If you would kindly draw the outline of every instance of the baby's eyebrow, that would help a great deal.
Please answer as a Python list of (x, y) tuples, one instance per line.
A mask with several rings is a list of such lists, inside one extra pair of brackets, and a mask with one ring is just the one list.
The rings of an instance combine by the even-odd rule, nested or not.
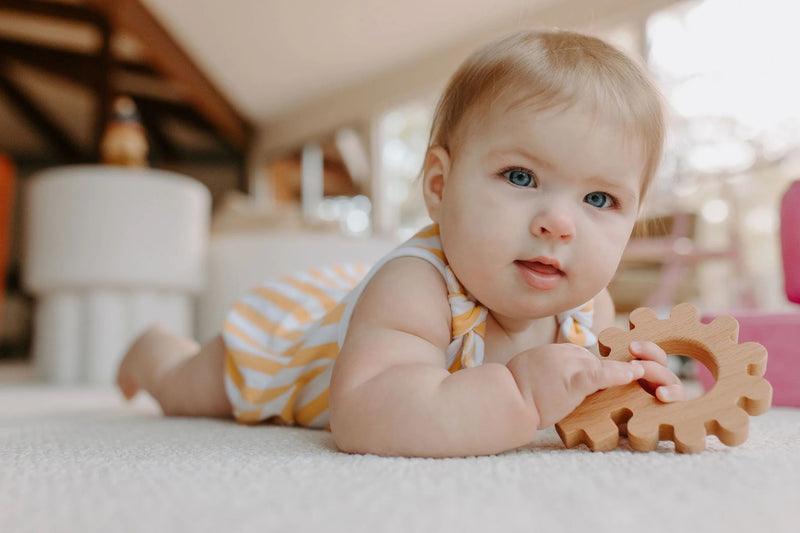
[(596, 175), (597, 176), (592, 176), (586, 181), (589, 183), (600, 188), (611, 188), (615, 189), (624, 188), (628, 188), (618, 183), (616, 183), (612, 180), (605, 178), (604, 176)]
[(513, 155), (520, 156), (531, 161), (534, 165), (547, 171), (551, 171), (555, 170), (555, 166), (547, 161), (536, 156), (521, 148), (514, 148), (510, 149), (499, 149), (488, 152), (490, 157), (500, 157)]

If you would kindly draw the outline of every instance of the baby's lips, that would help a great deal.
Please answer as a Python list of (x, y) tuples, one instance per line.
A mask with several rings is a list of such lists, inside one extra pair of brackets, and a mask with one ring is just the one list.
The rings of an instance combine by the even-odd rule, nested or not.
[(560, 275), (564, 273), (561, 269), (561, 266), (557, 260), (549, 258), (535, 258), (528, 260), (520, 260), (519, 263), (536, 272), (546, 275), (553, 275), (557, 274)]
[(528, 267), (540, 273), (545, 274), (562, 274), (561, 270), (553, 266), (538, 262), (534, 262), (532, 263), (527, 263)]
[(565, 274), (555, 266), (538, 262), (522, 261), (515, 261), (524, 282), (534, 289), (543, 290), (551, 290), (558, 286), (564, 278)]

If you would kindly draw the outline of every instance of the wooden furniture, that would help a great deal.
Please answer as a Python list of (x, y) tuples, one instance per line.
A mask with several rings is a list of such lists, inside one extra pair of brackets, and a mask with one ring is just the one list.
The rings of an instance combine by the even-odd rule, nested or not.
[(634, 341), (653, 341), (668, 353), (683, 354), (700, 361), (712, 371), (715, 379), (714, 387), (701, 397), (681, 402), (662, 403), (637, 383), (602, 390), (590, 396), (574, 411), (556, 425), (557, 432), (568, 448), (584, 443), (593, 451), (606, 451), (617, 447), (621, 424), (627, 424), (626, 430), (631, 447), (638, 451), (654, 450), (660, 440), (674, 440), (676, 452), (695, 453), (705, 449), (707, 433), (715, 435), (727, 446), (742, 444), (748, 436), (749, 416), (766, 412), (771, 405), (772, 387), (763, 377), (766, 367), (767, 353), (762, 345), (751, 342), (738, 345), (738, 323), (730, 316), (717, 317), (711, 324), (700, 323), (696, 308), (689, 304), (681, 304), (673, 308), (668, 319), (659, 320), (650, 308), (639, 308), (630, 315), (631, 330), (626, 332), (618, 328), (608, 328), (599, 334), (601, 355), (617, 361), (628, 361), (633, 358), (627, 347)]
[(755, 309), (756, 303), (752, 281), (746, 272), (742, 239), (737, 225), (739, 217), (736, 208), (735, 202), (727, 201), (733, 211), (726, 223), (729, 240), (727, 245), (719, 249), (706, 249), (695, 242), (694, 231), (697, 215), (683, 211), (676, 211), (668, 217), (669, 229), (664, 235), (654, 236), (636, 236), (630, 240), (622, 259), (622, 264), (651, 263), (661, 265), (656, 287), (641, 304), (645, 307), (656, 308), (668, 307), (682, 300), (677, 295), (680, 282), (687, 273), (705, 261), (714, 260), (723, 260), (728, 261), (736, 277), (742, 284), (737, 293), (738, 306), (743, 309)]

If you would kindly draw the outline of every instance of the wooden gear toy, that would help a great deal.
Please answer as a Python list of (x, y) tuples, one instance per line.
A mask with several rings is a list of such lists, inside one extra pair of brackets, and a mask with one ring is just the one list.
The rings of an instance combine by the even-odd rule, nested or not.
[(715, 379), (714, 386), (701, 397), (681, 402), (662, 403), (636, 382), (599, 391), (587, 397), (581, 405), (556, 425), (557, 432), (568, 449), (584, 443), (593, 451), (607, 451), (616, 448), (623, 423), (631, 446), (636, 451), (650, 451), (657, 447), (659, 440), (673, 440), (679, 453), (695, 453), (705, 449), (707, 435), (715, 435), (727, 446), (742, 444), (748, 436), (749, 416), (765, 413), (771, 405), (772, 387), (763, 376), (766, 368), (767, 352), (762, 345), (752, 342), (738, 344), (739, 323), (731, 316), (720, 316), (707, 325), (699, 321), (696, 308), (689, 304), (680, 304), (672, 309), (668, 319), (659, 320), (650, 308), (635, 309), (630, 316), (630, 332), (613, 327), (602, 331), (598, 337), (601, 356), (620, 361), (629, 361), (633, 358), (628, 349), (632, 341), (653, 341), (669, 354), (680, 354), (696, 359), (708, 367)]

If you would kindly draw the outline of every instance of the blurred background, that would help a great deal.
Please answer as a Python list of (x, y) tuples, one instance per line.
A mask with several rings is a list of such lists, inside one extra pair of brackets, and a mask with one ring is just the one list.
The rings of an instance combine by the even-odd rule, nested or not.
[[(789, 309), (783, 285), (779, 223), (781, 197), (800, 172), (800, 78), (791, 67), (800, 39), (795, 27), (799, 8), (784, 0), (407, 0), (403, 2), (360, 0), (235, 1), (193, 0), (0, 0), (0, 269), (4, 283), (1, 298), (0, 358), (28, 360), (37, 335), (36, 307), (46, 289), (27, 277), (29, 228), (37, 223), (27, 210), (26, 189), (39, 173), (72, 165), (119, 165), (175, 172), (203, 185), (210, 198), (210, 216), (201, 229), (207, 236), (207, 254), (232, 254), (227, 245), (245, 235), (254, 249), (293, 254), (303, 233), (331, 235), (330, 243), (398, 242), (428, 222), (415, 180), (422, 162), (435, 100), (453, 70), (474, 48), (504, 32), (531, 27), (575, 29), (602, 37), (628, 52), (651, 71), (669, 106), (669, 133), (666, 152), (640, 227), (610, 288), (622, 315), (643, 304), (662, 309), (681, 301), (692, 301), (705, 312)], [(200, 306), (216, 285), (238, 277), (235, 266), (220, 272), (203, 265), (204, 279), (188, 296)], [(214, 302), (224, 308), (230, 296)], [(240, 265), (252, 260), (243, 254)]]

